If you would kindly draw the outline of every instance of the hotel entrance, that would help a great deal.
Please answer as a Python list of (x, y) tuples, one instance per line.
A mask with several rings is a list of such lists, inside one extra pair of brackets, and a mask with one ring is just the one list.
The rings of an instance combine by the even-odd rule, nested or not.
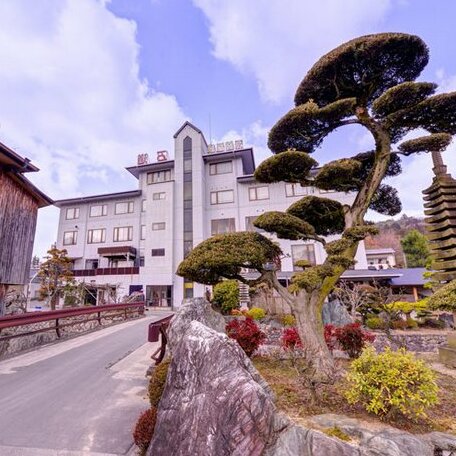
[(172, 285), (147, 285), (146, 288), (146, 306), (163, 307), (172, 307)]

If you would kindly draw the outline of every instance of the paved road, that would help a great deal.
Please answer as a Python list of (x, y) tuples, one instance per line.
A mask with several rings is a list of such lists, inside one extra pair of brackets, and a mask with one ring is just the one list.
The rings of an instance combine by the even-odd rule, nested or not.
[(41, 348), (35, 351), (0, 362), (0, 456), (35, 456), (126, 455), (133, 445), (131, 432), (139, 413), (147, 408), (145, 371), (150, 361), (149, 356), (158, 344), (144, 343), (147, 339), (147, 325), (158, 316), (162, 318), (166, 314), (156, 313), (142, 319), (124, 323), (69, 340)]

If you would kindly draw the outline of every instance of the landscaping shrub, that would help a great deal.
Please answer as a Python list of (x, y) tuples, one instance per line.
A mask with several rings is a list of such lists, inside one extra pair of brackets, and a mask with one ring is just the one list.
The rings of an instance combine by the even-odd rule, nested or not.
[(407, 318), (406, 322), (407, 324), (407, 328), (410, 329), (414, 329), (418, 327), (418, 322), (412, 318)]
[(375, 316), (371, 316), (367, 318), (365, 323), (368, 328), (373, 330), (378, 329), (384, 329), (386, 325), (384, 321), (381, 317)]
[(237, 309), (232, 309), (230, 313), (233, 316), (242, 316), (243, 314), (241, 310)]
[(368, 342), (373, 342), (376, 337), (372, 334), (363, 330), (360, 323), (355, 323), (348, 324), (342, 327), (336, 328), (335, 333), (336, 339), (343, 351), (347, 353), (351, 359), (359, 356), (362, 350)]
[(336, 334), (336, 328), (334, 325), (328, 324), (324, 326), (324, 338), (330, 352), (332, 353), (337, 343)]
[(258, 320), (264, 318), (266, 315), (266, 313), (264, 309), (256, 307), (252, 307), (252, 308), (248, 310), (247, 315), (255, 320)]
[(407, 329), (408, 327), (407, 321), (402, 319), (397, 319), (399, 320), (393, 320), (391, 323), (391, 325), (392, 329), (396, 329), (403, 330)]
[(212, 302), (216, 307), (220, 308), (223, 313), (229, 314), (233, 309), (237, 309), (239, 306), (239, 288), (237, 280), (225, 280), (213, 286), (213, 297)]
[(150, 378), (148, 392), (149, 396), (149, 400), (152, 407), (158, 407), (158, 405), (164, 389), (168, 371), (170, 360), (165, 360), (155, 367)]
[(265, 333), (261, 330), (251, 317), (246, 317), (245, 320), (236, 319), (230, 322), (226, 326), (226, 331), (228, 336), (236, 340), (247, 355), (249, 357), (251, 357), (255, 351), (264, 341), (266, 337)]
[(296, 325), (296, 321), (295, 317), (291, 314), (286, 314), (282, 316), (282, 323), (283, 325), (288, 327), (292, 327)]
[(437, 376), (423, 361), (416, 359), (414, 355), (406, 350), (392, 351), (389, 347), (382, 353), (377, 354), (372, 346), (364, 350), (358, 359), (353, 361), (347, 376), (348, 387), (344, 395), (350, 404), (361, 403), (366, 410), (382, 417), (393, 417), (398, 413), (411, 418), (425, 417), (427, 408), (437, 403), (438, 386), (435, 381)]
[(298, 349), (303, 347), (300, 337), (296, 328), (294, 327), (290, 327), (283, 330), (281, 341), (282, 343), (282, 347), (287, 350), (293, 350)]
[(156, 415), (157, 411), (155, 407), (151, 407), (151, 408), (143, 412), (140, 416), (135, 426), (133, 434), (134, 443), (138, 446), (140, 451), (140, 455), (144, 455), (147, 450), (152, 438), (156, 422)]

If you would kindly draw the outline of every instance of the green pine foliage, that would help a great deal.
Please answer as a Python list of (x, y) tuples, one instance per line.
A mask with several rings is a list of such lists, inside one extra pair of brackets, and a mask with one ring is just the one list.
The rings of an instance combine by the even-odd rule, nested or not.
[(402, 249), (406, 257), (407, 265), (410, 268), (425, 267), (429, 265), (430, 261), (430, 250), (428, 241), (424, 235), (414, 228), (408, 232), (401, 240)]
[(225, 280), (213, 286), (213, 297), (212, 302), (216, 307), (220, 308), (223, 313), (229, 314), (233, 309), (237, 309), (239, 306), (239, 286), (237, 280)]

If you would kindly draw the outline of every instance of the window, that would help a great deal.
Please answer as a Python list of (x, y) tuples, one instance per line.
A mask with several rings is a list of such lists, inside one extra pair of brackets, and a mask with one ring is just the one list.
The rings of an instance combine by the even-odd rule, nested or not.
[(113, 240), (114, 242), (127, 241), (131, 241), (133, 236), (133, 229), (132, 225), (127, 227), (120, 227), (114, 228), (114, 233)]
[(98, 259), (87, 259), (85, 262), (85, 269), (97, 269), (98, 267)]
[(165, 256), (165, 249), (163, 248), (159, 248), (161, 249), (152, 249), (151, 252), (151, 256), (156, 257), (161, 256)]
[(77, 231), (68, 231), (63, 233), (63, 245), (75, 245), (77, 242)]
[(133, 213), (134, 211), (134, 203), (133, 201), (129, 201), (127, 202), (119, 202), (115, 204), (115, 215), (120, 214)]
[(153, 200), (162, 200), (166, 199), (166, 193), (164, 192), (156, 192), (158, 193), (153, 193)]
[(214, 175), (232, 173), (233, 170), (232, 165), (232, 161), (228, 161), (224, 162), (214, 163), (210, 164), (209, 171), (210, 175)]
[(144, 267), (145, 265), (145, 258), (144, 256), (140, 256), (139, 259), (139, 265), (140, 267)]
[(259, 217), (257, 216), (246, 216), (245, 219), (245, 226), (246, 231), (251, 231), (264, 232), (264, 230), (262, 230), (254, 226), (254, 221)]
[(75, 219), (79, 218), (79, 208), (67, 208), (66, 211), (66, 219), (69, 220)]
[(226, 191), (221, 191), (211, 192), (210, 196), (211, 202), (212, 205), (219, 204), (231, 203), (234, 202), (234, 191), (232, 190), (224, 190)]
[(266, 186), (262, 186), (258, 187), (253, 187), (249, 188), (249, 199), (250, 201), (259, 200), (264, 200), (269, 199), (269, 188)]
[(162, 170), (164, 171), (160, 171), (152, 172), (147, 174), (147, 184), (150, 184), (162, 182), (166, 182), (171, 180), (171, 170)]
[(184, 159), (184, 173), (193, 171), (192, 170), (192, 159), (191, 158), (187, 159)]
[(322, 194), (329, 193), (334, 193), (337, 191), (335, 190), (327, 190), (321, 189), (318, 191)]
[(295, 266), (296, 261), (301, 260), (308, 260), (312, 265), (316, 265), (315, 252), (315, 248), (314, 244), (305, 244), (303, 245), (292, 245), (291, 248), (293, 267), (295, 271), (303, 269)]
[(288, 197), (297, 196), (301, 196), (311, 194), (315, 193), (314, 192), (314, 188), (312, 187), (305, 187), (299, 184), (295, 183), (293, 184), (287, 183), (285, 186), (286, 196)]
[(152, 224), (152, 230), (156, 231), (157, 230), (165, 230), (166, 226), (166, 223), (164, 222), (157, 222)]
[(119, 266), (119, 260), (117, 259), (110, 258), (108, 262), (108, 267), (111, 268), (118, 268)]
[(103, 205), (94, 205), (90, 207), (90, 214), (89, 212), (90, 217), (95, 217), (106, 216), (107, 214), (107, 205), (105, 204), (101, 204)]
[(104, 229), (90, 229), (92, 230), (88, 230), (87, 241), (88, 244), (99, 243), (104, 243), (106, 239), (106, 230)]
[(220, 219), (212, 220), (211, 223), (211, 234), (213, 235), (227, 233), (231, 232), (235, 232), (235, 219), (233, 218), (229, 218), (227, 219)]
[(146, 210), (146, 201), (148, 200), (144, 199), (141, 202), (141, 212), (145, 212)]
[(146, 238), (146, 225), (141, 225), (140, 238), (140, 240), (145, 240)]

